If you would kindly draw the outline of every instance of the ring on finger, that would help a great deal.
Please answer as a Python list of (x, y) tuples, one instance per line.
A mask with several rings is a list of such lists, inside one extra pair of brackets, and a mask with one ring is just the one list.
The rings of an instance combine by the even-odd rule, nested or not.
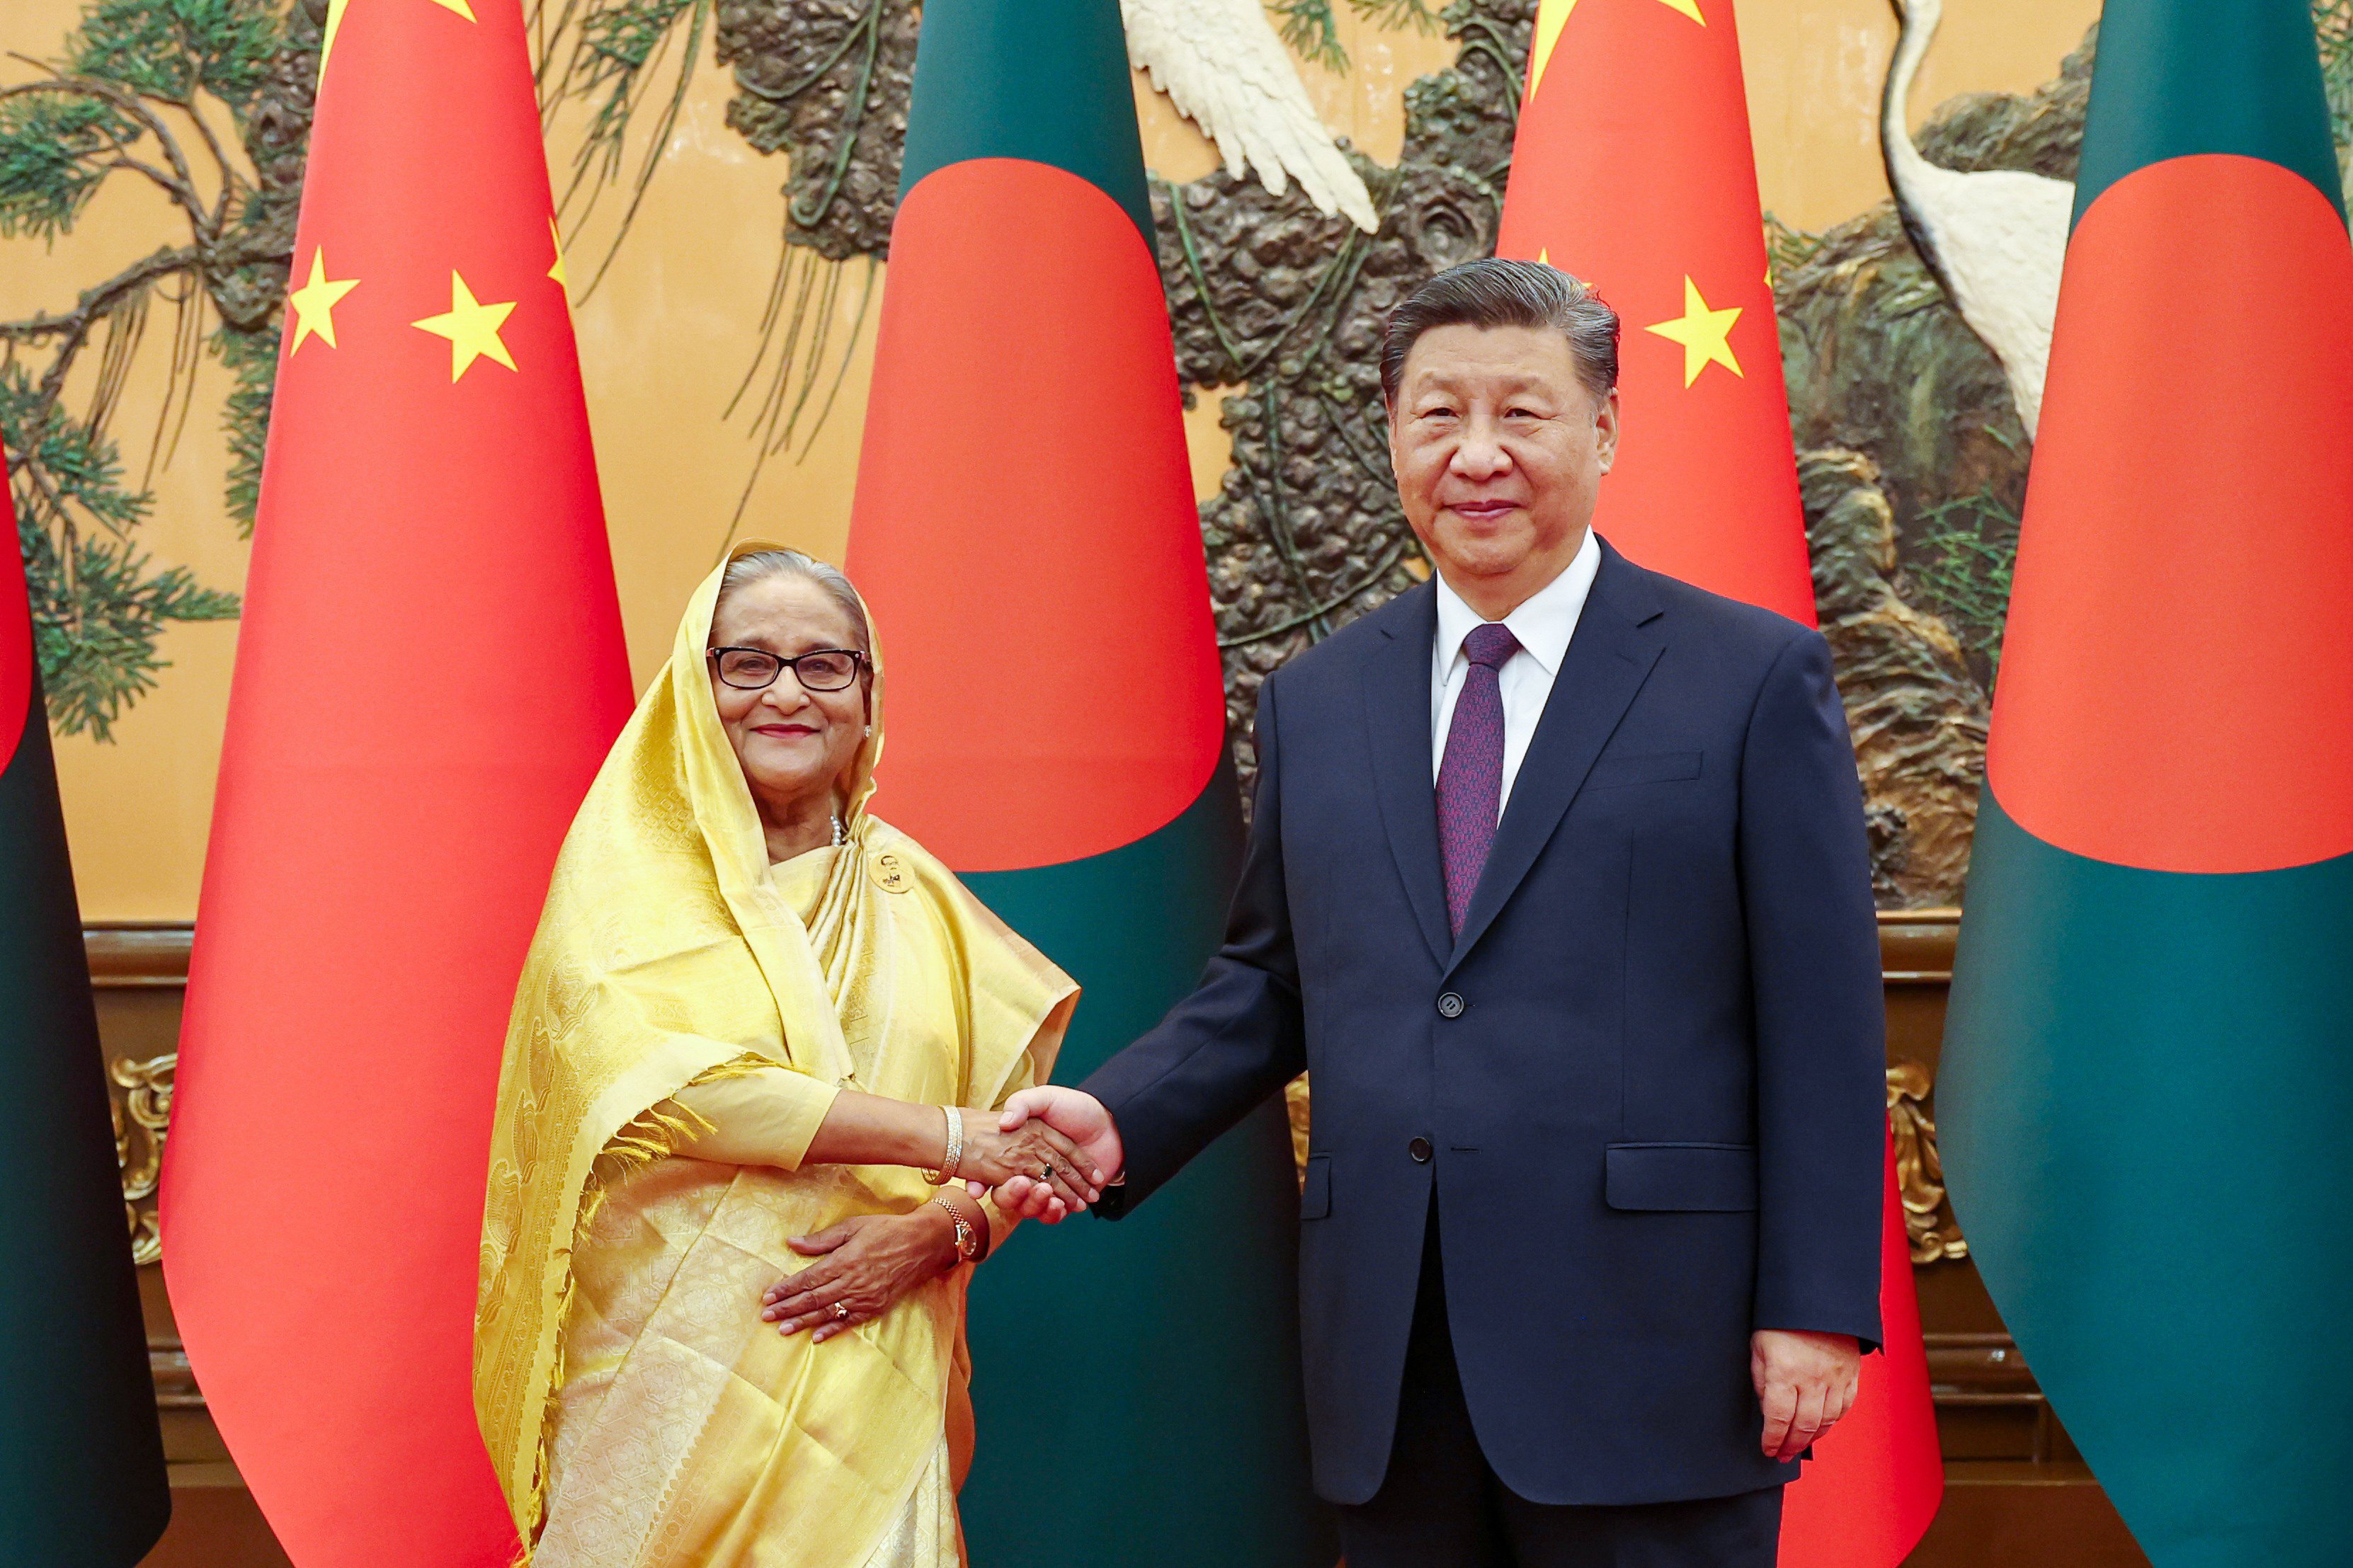
[(847, 1321), (852, 1315), (851, 1310), (846, 1302), (837, 1301), (831, 1306), (831, 1315), (837, 1321)]

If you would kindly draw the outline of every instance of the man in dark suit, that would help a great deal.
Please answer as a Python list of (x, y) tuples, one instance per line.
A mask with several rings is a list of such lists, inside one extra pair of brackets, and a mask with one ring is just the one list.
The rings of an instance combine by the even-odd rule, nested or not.
[[(1381, 363), (1400, 497), (1438, 575), (1293, 659), (1261, 688), (1255, 820), (1225, 942), (1195, 994), (1078, 1088), (1039, 1088), (1016, 1099), (1007, 1124), (1041, 1115), (1124, 1178), (1095, 1206), (1115, 1219), (1303, 1068), (1312, 1073), (1313, 1121), (1301, 1210), (1302, 1327), (1316, 1487), (1339, 1507), (1349, 1568), (1771, 1567), (1783, 1485), (1853, 1396), (1859, 1352), (1876, 1340), (1883, 1145), (1883, 1015), (1862, 799), (1826, 642), (1815, 631), (1634, 565), (1588, 529), (1619, 435), (1616, 315), (1576, 280), (1544, 265), (1492, 259), (1429, 281), (1391, 317)], [(1043, 1194), (1014, 1187), (1001, 1200), (1042, 1208)]]

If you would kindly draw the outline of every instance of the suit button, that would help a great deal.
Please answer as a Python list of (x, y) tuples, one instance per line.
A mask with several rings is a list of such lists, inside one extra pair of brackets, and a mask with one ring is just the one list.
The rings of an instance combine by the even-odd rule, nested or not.
[(1409, 1142), (1409, 1152), (1413, 1161), (1419, 1163), (1428, 1163), (1432, 1156), (1432, 1146), (1426, 1138), (1417, 1136)]
[(1437, 1003), (1438, 1010), (1441, 1016), (1450, 1019), (1457, 1018), (1464, 1012), (1466, 1005), (1464, 1000), (1459, 994), (1450, 991), (1440, 994)]

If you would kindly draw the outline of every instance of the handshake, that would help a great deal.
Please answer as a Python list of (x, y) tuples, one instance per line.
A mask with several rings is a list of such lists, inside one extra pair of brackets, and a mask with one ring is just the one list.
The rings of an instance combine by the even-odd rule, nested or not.
[(1111, 1114), (1092, 1097), (1071, 1088), (1050, 1085), (1023, 1090), (1009, 1099), (996, 1127), (967, 1121), (955, 1169), (975, 1197), (992, 1192), (998, 1210), (1007, 1215), (1056, 1223), (1100, 1200), (1103, 1187), (1122, 1180), (1124, 1151)]
[[(972, 1201), (993, 1192), (1001, 1215), (1054, 1223), (1090, 1205), (1124, 1167), (1121, 1141), (1109, 1114), (1094, 1098), (1071, 1089), (1050, 1086), (1020, 1091), (1001, 1113), (950, 1111), (942, 1168), (931, 1179), (951, 1185), (962, 1180)], [(969, 1200), (943, 1194), (907, 1215), (853, 1215), (812, 1235), (787, 1238), (792, 1251), (814, 1260), (808, 1267), (776, 1280), (761, 1297), (759, 1316), (787, 1337), (809, 1330), (816, 1343), (878, 1318), (907, 1293), (959, 1262), (986, 1256), (969, 1242), (982, 1216), (956, 1212)], [(939, 1136), (938, 1107), (859, 1096), (846, 1121), (876, 1112), (929, 1126), (931, 1139)], [(827, 1152), (836, 1156), (868, 1148), (846, 1138)]]

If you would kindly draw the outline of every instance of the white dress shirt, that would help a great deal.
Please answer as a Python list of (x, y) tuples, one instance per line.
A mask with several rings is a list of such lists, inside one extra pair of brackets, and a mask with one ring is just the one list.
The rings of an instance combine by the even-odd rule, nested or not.
[[(1521, 646), (1497, 670), (1505, 729), (1499, 821), (1597, 575), (1600, 559), (1599, 544), (1589, 528), (1573, 560), (1556, 577), (1502, 619)], [(1446, 582), (1441, 572), (1436, 579), (1437, 626), (1433, 650), (1431, 717), (1433, 787), (1441, 764), (1453, 712), (1471, 667), (1462, 647), (1469, 633), (1484, 621)]]

